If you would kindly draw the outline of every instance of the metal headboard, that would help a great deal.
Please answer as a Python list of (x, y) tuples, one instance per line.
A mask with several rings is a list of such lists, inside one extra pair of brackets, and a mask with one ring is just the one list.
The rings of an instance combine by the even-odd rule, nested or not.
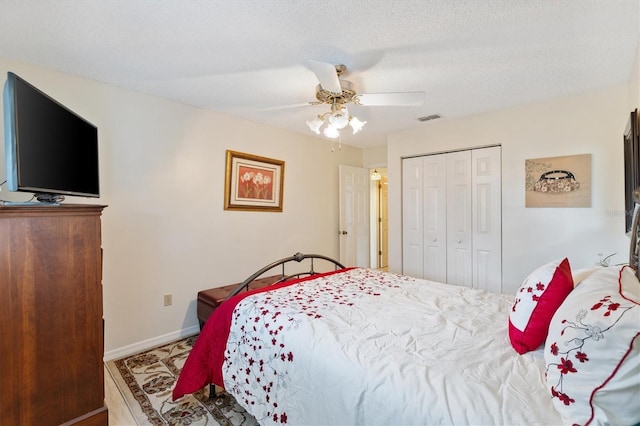
[(640, 279), (639, 257), (640, 253), (640, 186), (633, 191), (634, 208), (634, 212), (631, 230), (630, 241), (629, 265), (636, 269), (636, 276)]
[[(307, 276), (312, 276), (318, 273), (314, 269), (314, 259), (325, 261), (333, 265), (334, 270), (342, 269), (346, 268), (340, 262), (324, 255), (312, 254), (304, 254), (299, 252), (291, 256), (278, 260), (260, 269), (250, 276), (236, 287), (225, 300), (248, 288), (249, 284), (267, 272), (280, 266), (281, 268), (280, 279), (273, 283), (274, 284), (296, 278)], [(310, 259), (310, 267), (308, 271), (289, 274), (285, 274), (285, 265), (290, 262), (294, 261), (299, 263), (305, 259)]]

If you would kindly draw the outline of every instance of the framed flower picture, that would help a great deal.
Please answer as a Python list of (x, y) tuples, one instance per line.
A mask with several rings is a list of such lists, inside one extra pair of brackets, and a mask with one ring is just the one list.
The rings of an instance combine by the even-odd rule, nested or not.
[(225, 190), (224, 210), (262, 211), (283, 212), (284, 161), (234, 151), (226, 150), (226, 159)]

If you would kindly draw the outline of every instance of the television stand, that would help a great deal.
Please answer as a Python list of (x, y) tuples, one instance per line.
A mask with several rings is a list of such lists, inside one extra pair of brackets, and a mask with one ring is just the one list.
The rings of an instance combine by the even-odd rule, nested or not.
[(43, 193), (38, 192), (34, 193), (35, 198), (40, 202), (47, 203), (61, 203), (65, 199), (64, 195), (48, 193)]

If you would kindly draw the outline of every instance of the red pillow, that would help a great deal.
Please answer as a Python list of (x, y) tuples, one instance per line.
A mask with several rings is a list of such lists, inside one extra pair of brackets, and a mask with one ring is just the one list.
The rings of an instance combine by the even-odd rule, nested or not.
[(573, 288), (573, 280), (568, 259), (566, 258), (561, 261), (557, 260), (542, 266), (531, 273), (524, 281), (516, 295), (514, 304), (510, 313), (509, 324), (509, 338), (514, 349), (520, 354), (535, 350), (545, 342), (552, 317), (558, 308)]

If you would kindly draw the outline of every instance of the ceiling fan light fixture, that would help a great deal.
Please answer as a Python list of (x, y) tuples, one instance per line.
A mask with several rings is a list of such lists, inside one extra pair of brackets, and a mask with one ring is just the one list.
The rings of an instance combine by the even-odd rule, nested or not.
[(319, 83), (316, 87), (316, 101), (310, 102), (311, 105), (327, 104), (331, 107), (330, 111), (320, 115), (315, 119), (306, 123), (318, 135), (323, 125), (327, 124), (322, 132), (326, 137), (334, 139), (340, 137), (340, 131), (350, 124), (354, 135), (361, 131), (367, 122), (349, 115), (345, 105), (350, 103), (360, 106), (419, 106), (424, 104), (425, 98), (425, 92), (401, 92), (371, 93), (365, 94), (357, 93), (352, 82), (341, 78), (347, 71), (347, 66), (343, 64), (334, 65), (325, 62), (310, 60), (307, 65), (316, 76)]
[(364, 126), (367, 122), (365, 121), (361, 121), (356, 117), (350, 117), (349, 124), (352, 128), (353, 130), (353, 134), (355, 134), (361, 131)]
[(310, 120), (306, 121), (306, 123), (310, 129), (316, 133), (316, 134), (320, 134), (320, 128), (324, 123), (324, 121), (321, 116), (317, 116), (312, 120)]
[(323, 134), (328, 138), (335, 139), (339, 137), (340, 135), (339, 129), (331, 125), (328, 126), (324, 128)]
[(349, 117), (348, 112), (346, 106), (336, 110), (331, 113), (328, 117), (328, 121), (330, 125), (338, 129), (342, 129), (349, 124)]
[(307, 126), (316, 134), (320, 134), (322, 126), (326, 124), (322, 132), (323, 135), (328, 138), (335, 139), (340, 136), (340, 131), (350, 125), (353, 131), (353, 134), (359, 133), (367, 122), (360, 120), (356, 117), (349, 115), (347, 108), (342, 105), (334, 104), (331, 109), (332, 110), (321, 115), (317, 115), (313, 120), (306, 121)]

